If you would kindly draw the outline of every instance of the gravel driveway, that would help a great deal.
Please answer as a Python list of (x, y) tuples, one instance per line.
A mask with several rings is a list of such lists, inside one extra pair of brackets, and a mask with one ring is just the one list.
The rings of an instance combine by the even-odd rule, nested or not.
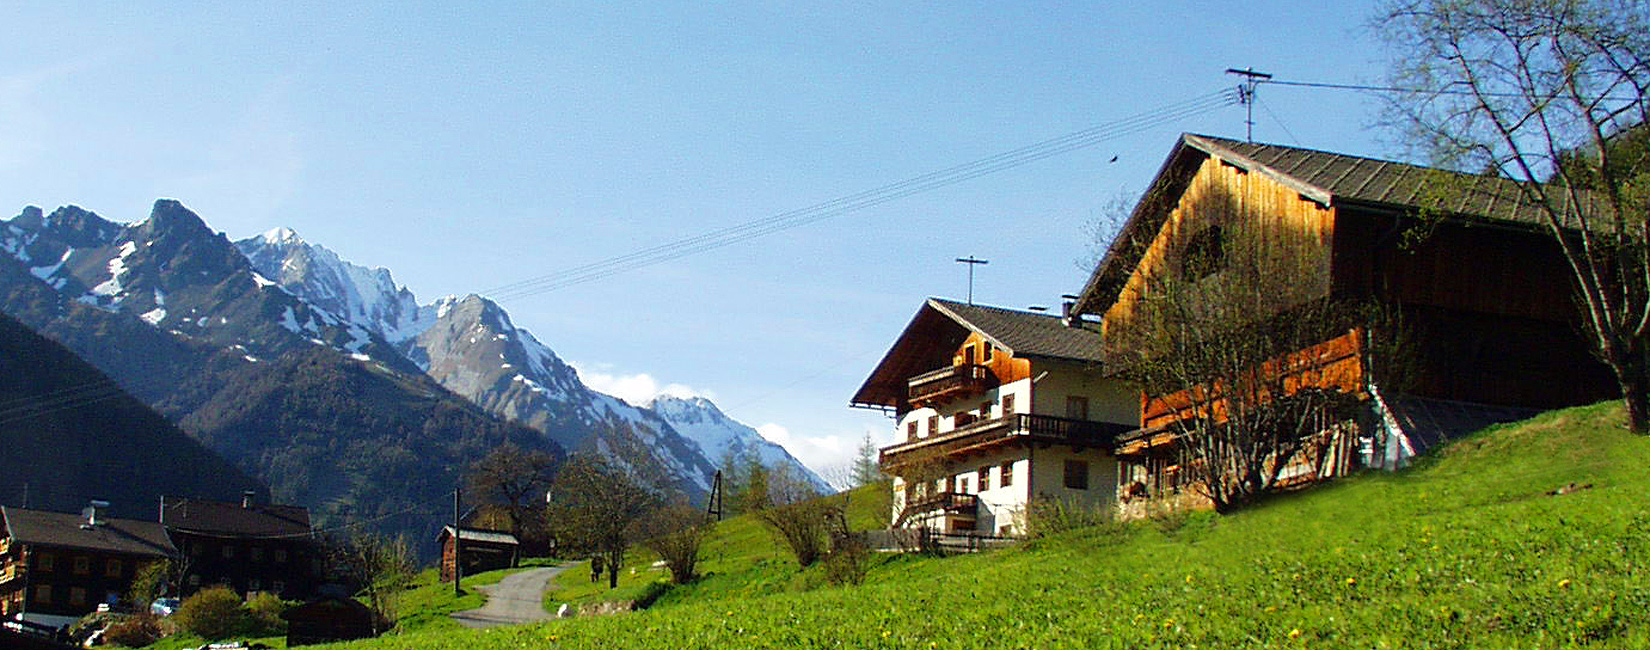
[(552, 614), (543, 609), (542, 596), (549, 581), (572, 565), (537, 568), (509, 575), (494, 585), (475, 587), (487, 596), (487, 603), (479, 609), (456, 612), (450, 616), (467, 628), (485, 628), (534, 622), (552, 618)]

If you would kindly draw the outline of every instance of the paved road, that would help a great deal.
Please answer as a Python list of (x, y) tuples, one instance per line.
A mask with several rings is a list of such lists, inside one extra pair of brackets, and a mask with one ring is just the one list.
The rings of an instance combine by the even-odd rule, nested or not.
[(553, 615), (542, 608), (542, 596), (549, 581), (572, 565), (555, 567), (536, 568), (507, 576), (500, 582), (493, 585), (476, 587), (487, 596), (487, 602), (482, 608), (452, 613), (452, 618), (467, 628), (484, 628), (527, 623), (549, 619)]

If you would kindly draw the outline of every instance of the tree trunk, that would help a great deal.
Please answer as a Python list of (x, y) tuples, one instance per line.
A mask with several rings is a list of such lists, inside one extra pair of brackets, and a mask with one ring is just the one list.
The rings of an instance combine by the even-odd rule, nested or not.
[(1627, 412), (1628, 426), (1631, 433), (1642, 434), (1650, 433), (1650, 391), (1650, 379), (1646, 375), (1646, 368), (1643, 362), (1625, 364), (1617, 370), (1618, 380)]

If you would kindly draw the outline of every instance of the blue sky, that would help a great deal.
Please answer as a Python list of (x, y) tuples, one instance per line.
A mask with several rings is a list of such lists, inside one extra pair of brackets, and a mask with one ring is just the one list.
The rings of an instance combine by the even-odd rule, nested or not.
[[(1368, 82), (1381, 78), (1380, 47), (1363, 26), (1372, 9), (1361, 3), (1205, 2), (1117, 3), (398, 3), (364, 7), (330, 3), (51, 3), (0, 7), (9, 34), (0, 41), (0, 211), (76, 204), (118, 221), (140, 220), (156, 197), (177, 198), (235, 239), (283, 225), (359, 264), (387, 267), (423, 301), (488, 289), (844, 196), (1234, 86), (1225, 68), (1252, 66), (1293, 81)], [(1012, 307), (1051, 305), (1081, 286), (1093, 240), (1088, 227), (1120, 192), (1143, 189), (1182, 130), (1242, 138), (1243, 109), (1229, 107), (1075, 152), (747, 242), (581, 285), (504, 302), (517, 325), (529, 329), (594, 383), (633, 396), (666, 388), (709, 395), (734, 417), (761, 428), (818, 469), (844, 460), (864, 434), (892, 438), (886, 416), (846, 408), (848, 399), (926, 296), (962, 297), (967, 273), (952, 258), (973, 255), (992, 261), (977, 271), (975, 301)], [(1263, 86), (1255, 139), (1375, 156), (1395, 154), (1367, 95)]]

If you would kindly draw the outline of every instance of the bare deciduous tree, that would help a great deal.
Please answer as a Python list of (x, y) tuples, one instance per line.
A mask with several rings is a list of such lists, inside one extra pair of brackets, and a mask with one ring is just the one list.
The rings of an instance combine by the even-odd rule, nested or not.
[(1205, 495), (1221, 513), (1245, 505), (1277, 487), (1284, 469), (1308, 459), (1316, 436), (1332, 424), (1352, 417), (1357, 401), (1343, 381), (1311, 349), (1347, 332), (1357, 320), (1355, 311), (1328, 298), (1326, 252), (1308, 232), (1241, 217), (1236, 197), (1216, 190), (1199, 199), (1198, 220), (1181, 222), (1167, 246), (1143, 252), (1147, 261), (1126, 290), (1133, 311), (1108, 323), (1105, 343), (1120, 367), (1171, 413), (1182, 480)]
[(824, 498), (803, 478), (797, 475), (787, 466), (781, 465), (770, 471), (767, 478), (768, 494), (771, 500), (770, 505), (754, 511), (754, 515), (783, 543), (802, 567), (808, 567), (820, 559), (827, 549), (828, 533), (833, 522), (840, 517), (835, 505)]
[(347, 539), (327, 540), (324, 544), (330, 577), (350, 587), (375, 613), (374, 632), (381, 633), (394, 626), (398, 613), (400, 595), (411, 585), (415, 564), (414, 556), (404, 539), (363, 534)]
[(533, 511), (542, 501), (552, 481), (555, 458), (544, 451), (524, 449), (508, 442), (496, 448), (486, 456), (472, 465), (466, 477), (473, 495), (480, 500), (500, 505), (509, 516), (511, 533), (521, 538), (529, 531)]
[(555, 523), (558, 539), (573, 547), (588, 550), (601, 558), (608, 572), (610, 588), (617, 587), (618, 571), (623, 566), (625, 553), (635, 539), (635, 523), (659, 505), (661, 500), (658, 492), (602, 457), (592, 454), (575, 454), (564, 463), (555, 476), (555, 499), (550, 508), (550, 519)]
[(1439, 166), (1489, 174), (1506, 180), (1497, 191), (1535, 211), (1557, 243), (1571, 271), (1588, 334), (1597, 355), (1614, 373), (1634, 432), (1650, 433), (1650, 344), (1650, 169), (1643, 146), (1617, 146), (1636, 127), (1642, 130), (1650, 120), (1650, 5), (1640, 0), (1397, 0), (1386, 5), (1373, 22), (1390, 45), (1394, 83), (1429, 92), (1393, 99), (1389, 114)]
[(661, 558), (672, 575), (672, 580), (677, 584), (686, 584), (697, 578), (697, 566), (701, 544), (710, 524), (707, 514), (700, 509), (691, 507), (684, 503), (673, 503), (661, 506), (636, 522), (633, 532), (634, 537), (643, 540), (642, 544)]

